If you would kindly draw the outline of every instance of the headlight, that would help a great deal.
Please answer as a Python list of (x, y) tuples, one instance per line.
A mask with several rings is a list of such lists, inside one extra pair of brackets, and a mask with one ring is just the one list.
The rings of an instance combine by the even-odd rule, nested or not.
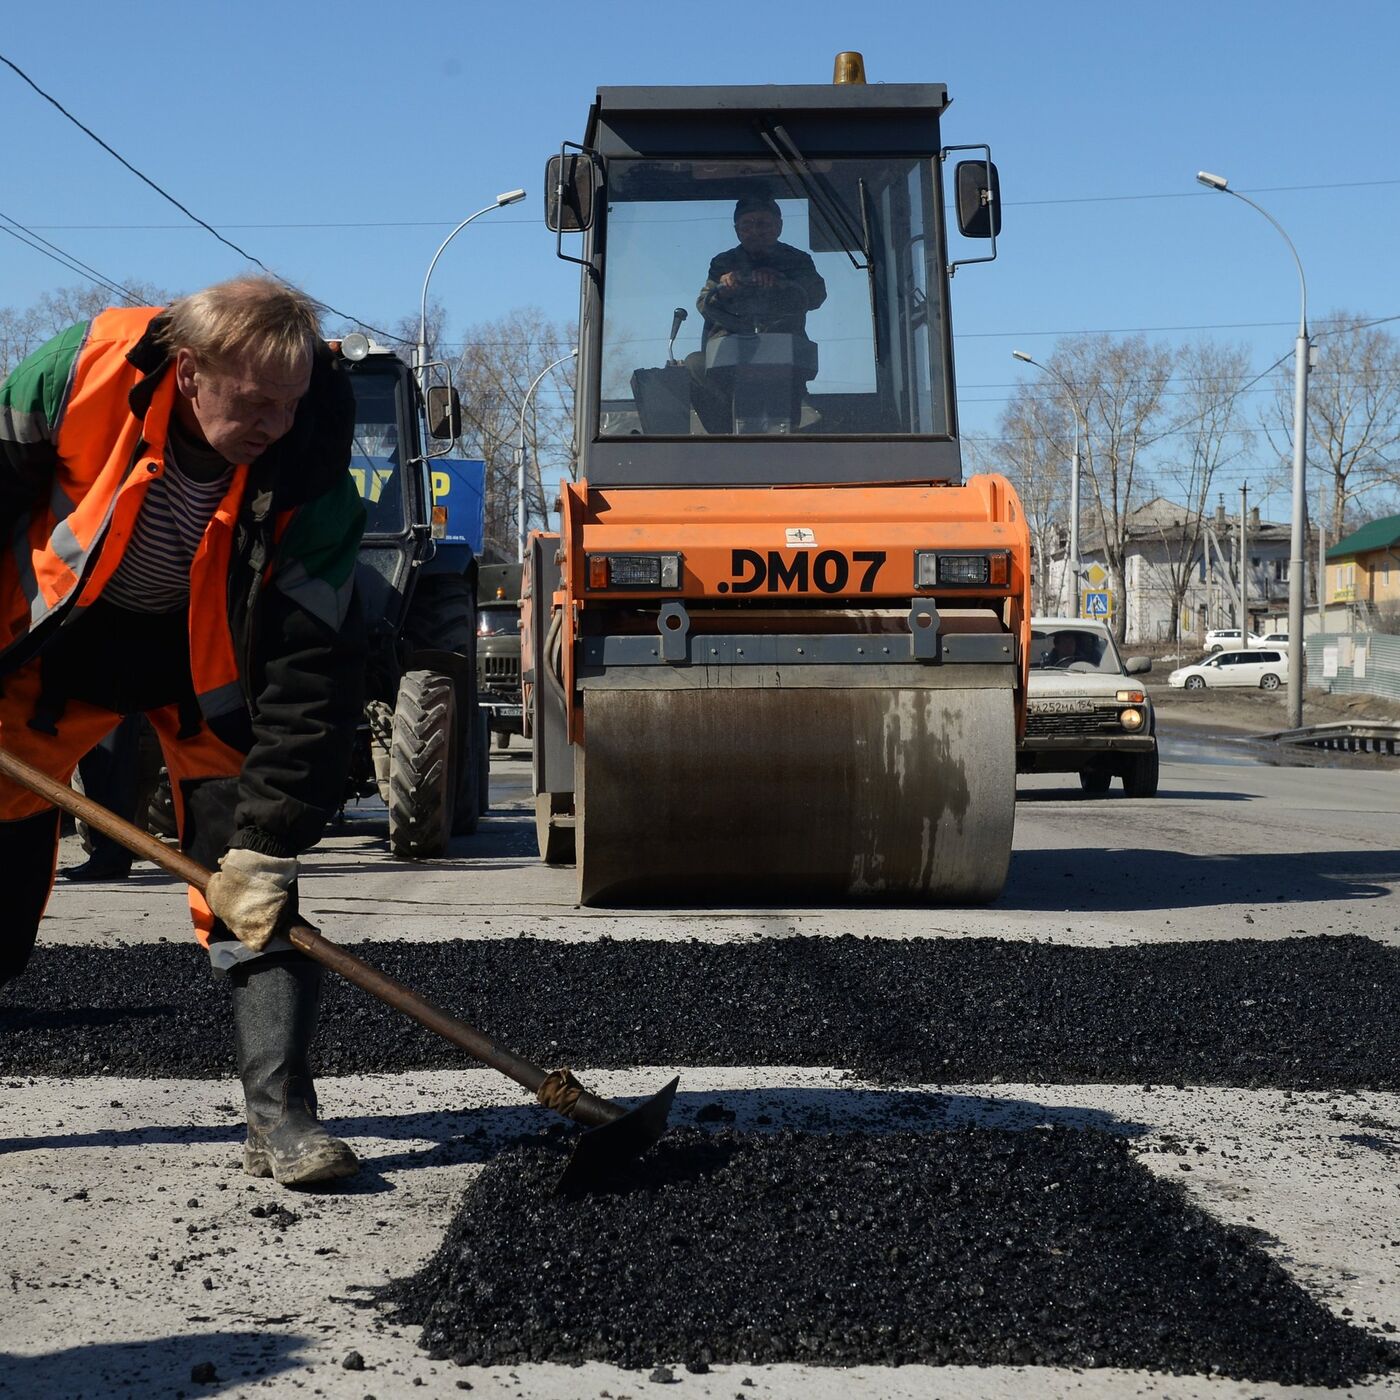
[(591, 591), (611, 588), (672, 590), (680, 587), (680, 554), (644, 555), (616, 554), (590, 554), (587, 560), (588, 586)]
[(915, 551), (915, 585), (920, 588), (951, 587), (981, 587), (1003, 588), (1009, 585), (1010, 563), (1008, 551), (992, 551), (984, 553), (952, 553), (933, 551)]
[(1133, 731), (1141, 729), (1145, 721), (1142, 711), (1130, 708), (1119, 713), (1119, 721), (1126, 730)]
[(1143, 692), (1139, 690), (1119, 690), (1116, 694), (1117, 701), (1121, 703), (1138, 704), (1142, 704), (1145, 700), (1145, 696)]

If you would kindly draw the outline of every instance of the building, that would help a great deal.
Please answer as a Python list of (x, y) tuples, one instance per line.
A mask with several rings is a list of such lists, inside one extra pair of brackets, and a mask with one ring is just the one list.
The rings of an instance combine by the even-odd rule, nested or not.
[(1373, 622), (1373, 612), (1400, 614), (1400, 515), (1391, 515), (1371, 523), (1346, 536), (1326, 551), (1326, 597), (1328, 602), (1350, 605), (1357, 614), (1357, 621), (1364, 625)]
[[(1081, 563), (1085, 574), (1081, 596), (1081, 612), (1106, 606), (1110, 617), (1124, 609), (1126, 642), (1136, 644), (1202, 639), (1207, 629), (1239, 625), (1239, 518), (1227, 516), (1223, 507), (1200, 518), (1180, 505), (1159, 497), (1136, 509), (1129, 519), (1123, 581), (1112, 581), (1098, 531), (1084, 531), (1081, 543)], [(1247, 606), (1253, 626), (1286, 605), (1290, 566), (1290, 525), (1262, 520), (1254, 508), (1246, 534), (1249, 557)], [(1052, 563), (1050, 605), (1063, 607), (1067, 559), (1062, 547)], [(1037, 611), (1047, 609), (1037, 600)]]

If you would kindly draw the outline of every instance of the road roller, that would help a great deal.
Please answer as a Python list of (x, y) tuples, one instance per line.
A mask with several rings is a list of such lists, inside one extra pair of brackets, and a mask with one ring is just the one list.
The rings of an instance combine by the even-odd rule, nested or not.
[(1003, 888), (1012, 844), (1017, 736), (1024, 719), (1029, 614), (1029, 534), (1015, 490), (1001, 475), (963, 476), (957, 427), (948, 289), (957, 266), (994, 259), (1000, 216), (998, 176), (988, 147), (941, 145), (947, 88), (934, 84), (866, 84), (859, 55), (841, 55), (830, 85), (600, 88), (581, 143), (566, 142), (546, 168), (546, 218), (560, 256), (581, 266), (574, 476), (560, 485), (558, 528), (529, 534), (522, 602), (522, 678), (541, 858), (575, 865), (582, 904), (681, 900), (988, 902)]

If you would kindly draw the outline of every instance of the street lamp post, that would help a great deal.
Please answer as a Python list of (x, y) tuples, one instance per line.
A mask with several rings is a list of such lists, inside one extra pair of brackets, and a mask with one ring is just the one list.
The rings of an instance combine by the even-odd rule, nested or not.
[(1073, 617), (1080, 616), (1080, 574), (1081, 570), (1079, 528), (1080, 513), (1079, 502), (1080, 474), (1080, 415), (1072, 387), (1059, 372), (1052, 367), (1040, 363), (1023, 351), (1013, 350), (1013, 358), (1031, 365), (1053, 376), (1066, 389), (1074, 420), (1074, 444), (1071, 463), (1070, 539), (1068, 564)]
[(426, 315), (429, 282), (437, 262), (445, 248), (459, 233), (478, 217), (491, 211), (521, 201), (527, 193), (522, 189), (515, 189), (498, 195), (492, 203), (475, 212), (459, 223), (440, 244), (429, 265), (423, 282), (420, 309), (420, 324), (418, 342), (415, 348), (415, 370), (420, 392), (426, 394), (426, 369), (428, 361)]
[(1310, 343), (1307, 325), (1307, 292), (1302, 264), (1292, 240), (1274, 217), (1248, 197), (1230, 188), (1225, 177), (1201, 170), (1195, 178), (1210, 189), (1232, 195), (1262, 214), (1284, 239), (1296, 265), (1300, 287), (1300, 321), (1295, 347), (1295, 374), (1292, 491), (1292, 514), (1289, 585), (1289, 624), (1290, 664), (1288, 668), (1288, 724), (1294, 729), (1302, 726), (1303, 685), (1306, 662), (1304, 630), (1304, 604), (1306, 481), (1307, 386), (1310, 363)]
[(526, 477), (525, 418), (531, 398), (540, 382), (554, 369), (568, 360), (577, 356), (579, 350), (575, 348), (545, 367), (535, 378), (527, 390), (520, 413), (517, 452), (517, 504), (518, 560), (523, 563), (525, 558), (528, 530), (528, 512), (526, 506)]

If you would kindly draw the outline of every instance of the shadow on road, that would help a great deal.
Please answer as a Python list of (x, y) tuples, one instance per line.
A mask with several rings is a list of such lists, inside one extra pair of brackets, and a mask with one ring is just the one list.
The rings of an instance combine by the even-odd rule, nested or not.
[[(1094, 794), (1083, 791), (1077, 785), (1064, 787), (1027, 789), (1018, 788), (1016, 801), (1025, 803), (1046, 802), (1110, 802), (1128, 800), (1121, 788), (1112, 788), (1108, 794)], [(1259, 800), (1255, 794), (1218, 790), (1192, 790), (1163, 787), (1152, 801), (1172, 800), (1246, 802)]]
[[(1136, 1138), (1150, 1131), (1150, 1126), (1120, 1118), (1102, 1109), (1078, 1106), (1048, 1106), (1031, 1100), (921, 1091), (777, 1086), (734, 1090), (677, 1093), (670, 1124), (710, 1124), (757, 1132), (796, 1127), (808, 1132), (873, 1134), (980, 1127), (1025, 1130), (1055, 1126), (1108, 1132)], [(470, 1108), (325, 1118), (327, 1129), (350, 1140), (376, 1139), (407, 1144), (402, 1151), (367, 1155), (362, 1172), (352, 1181), (334, 1184), (335, 1194), (374, 1194), (393, 1189), (381, 1174), (409, 1168), (487, 1161), (507, 1144), (545, 1132), (572, 1135), (577, 1129), (531, 1103)], [(115, 1129), (0, 1139), (0, 1154), (39, 1150), (96, 1148), (106, 1150), (151, 1146), (203, 1146), (241, 1143), (244, 1133), (241, 1122), (221, 1125), (158, 1124)], [(336, 1081), (325, 1080), (322, 1092), (333, 1101)], [(625, 1096), (618, 1101), (630, 1105), (636, 1096)]]
[[(264, 1380), (305, 1364), (300, 1355), (309, 1340), (301, 1336), (264, 1330), (196, 1333), (156, 1337), (140, 1341), (86, 1344), (30, 1356), (0, 1351), (0, 1392), (20, 1396), (87, 1396), (123, 1394), (176, 1395), (187, 1393), (193, 1385), (199, 1395), (216, 1395), (231, 1389), (242, 1389), (254, 1376)], [(212, 1367), (210, 1378), (193, 1382), (192, 1369), (206, 1365)]]
[(1378, 899), (1392, 894), (1400, 878), (1400, 851), (1383, 850), (1195, 855), (1157, 849), (1098, 849), (1089, 862), (1081, 848), (1014, 851), (1006, 887), (995, 907), (1002, 909), (1098, 912), (1216, 907), (1221, 905)]

